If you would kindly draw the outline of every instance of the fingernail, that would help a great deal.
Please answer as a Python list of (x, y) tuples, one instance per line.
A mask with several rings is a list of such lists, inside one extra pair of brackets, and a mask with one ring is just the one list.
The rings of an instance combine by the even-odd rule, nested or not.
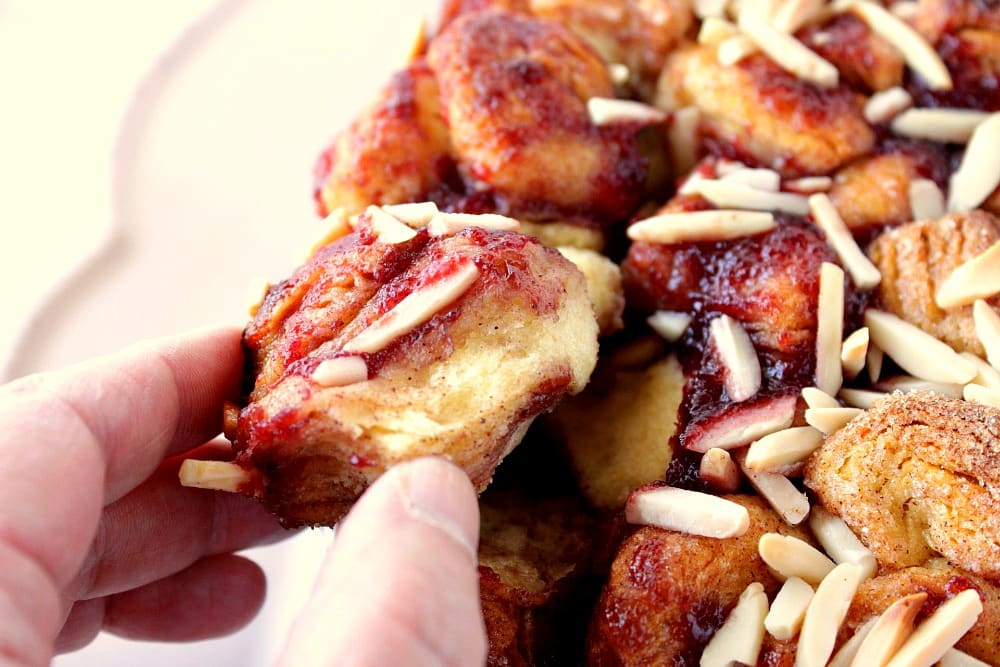
[(405, 464), (400, 472), (400, 486), (404, 507), (413, 518), (440, 530), (450, 537), (476, 560), (479, 522), (476, 494), (464, 472), (441, 459), (425, 458)]

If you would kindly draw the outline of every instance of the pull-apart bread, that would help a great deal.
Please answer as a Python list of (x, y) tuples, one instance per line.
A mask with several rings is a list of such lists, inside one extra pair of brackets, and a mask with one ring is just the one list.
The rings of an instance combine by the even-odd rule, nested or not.
[(315, 198), (330, 236), (290, 278), (271, 286), (245, 331), (245, 395), (225, 413), (234, 461), (185, 463), (184, 483), (255, 495), (287, 525), (335, 523), (383, 470), (418, 455), (441, 455), (466, 470), (482, 494), (481, 590), (492, 665), (890, 665), (1000, 665), (1000, 221), (1000, 3), (991, 0), (446, 0), (434, 30), (420, 34), (410, 58), (355, 121), (334, 138), (315, 166)]

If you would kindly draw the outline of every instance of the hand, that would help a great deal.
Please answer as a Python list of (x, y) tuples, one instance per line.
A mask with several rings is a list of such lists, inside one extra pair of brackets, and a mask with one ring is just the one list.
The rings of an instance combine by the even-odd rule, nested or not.
[[(102, 629), (127, 637), (160, 640), (196, 640), (230, 633), (250, 620), (262, 604), (266, 584), (258, 566), (231, 552), (279, 538), (286, 532), (255, 502), (243, 497), (180, 487), (175, 476), (183, 454), (201, 458), (223, 455), (229, 447), (203, 443), (220, 431), (221, 401), (236, 394), (242, 362), (238, 330), (224, 330), (137, 346), (120, 354), (60, 372), (29, 377), (0, 388), (0, 582), (0, 665), (46, 665), (54, 652), (84, 646)], [(441, 461), (422, 461), (384, 475), (345, 520), (314, 597), (290, 640), (284, 659), (287, 664), (347, 664), (343, 658), (353, 656), (354, 664), (388, 664), (379, 656), (406, 656), (406, 664), (481, 664), (485, 652), (473, 555), (479, 528), (473, 492), (464, 475)], [(462, 636), (450, 637), (451, 628), (461, 628)]]

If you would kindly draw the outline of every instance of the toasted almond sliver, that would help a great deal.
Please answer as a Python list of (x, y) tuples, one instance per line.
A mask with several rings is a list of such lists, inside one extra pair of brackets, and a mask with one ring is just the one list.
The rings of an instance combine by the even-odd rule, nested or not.
[(846, 388), (842, 388), (838, 394), (838, 398), (845, 402), (848, 406), (865, 410), (870, 409), (876, 401), (887, 395), (883, 392)]
[(700, 143), (699, 130), (701, 115), (699, 108), (692, 106), (677, 108), (671, 114), (667, 132), (667, 139), (670, 150), (670, 156), (671, 164), (677, 174), (689, 173), (694, 167), (698, 160), (698, 152)]
[(796, 525), (800, 523), (808, 516), (810, 509), (809, 501), (806, 495), (800, 492), (788, 478), (780, 474), (761, 471), (754, 471), (746, 466), (742, 454), (737, 454), (736, 459), (742, 471), (752, 485), (778, 513), (787, 524)]
[(797, 667), (823, 667), (831, 656), (839, 629), (845, 617), (858, 586), (864, 578), (861, 566), (851, 563), (840, 563), (820, 583), (807, 611), (797, 645), (796, 662)]
[(932, 90), (947, 90), (952, 88), (952, 80), (947, 68), (932, 46), (922, 36), (906, 23), (882, 7), (871, 2), (859, 1), (852, 4), (853, 11), (863, 19), (873, 31), (898, 49), (909, 67), (918, 74)]
[(854, 633), (842, 646), (829, 662), (827, 667), (850, 667), (858, 650), (879, 618), (877, 616), (869, 619), (857, 629)]
[(945, 652), (938, 664), (938, 667), (990, 667), (987, 663), (971, 656), (957, 649), (952, 648)]
[(936, 609), (932, 615), (921, 623), (890, 661), (887, 667), (909, 667), (915, 665), (931, 665), (939, 660), (975, 623), (983, 609), (982, 602), (977, 591), (973, 589), (966, 589), (943, 603)]
[(1000, 315), (986, 302), (980, 299), (975, 302), (973, 308), (974, 321), (976, 333), (984, 347), (987, 359), (994, 368), (1000, 369)]
[(844, 309), (844, 271), (838, 266), (828, 262), (823, 262), (820, 269), (817, 320), (816, 349), (816, 366), (815, 370), (816, 386), (825, 392), (832, 395), (838, 391), (843, 381), (843, 371), (841, 357)]
[(823, 433), (810, 426), (794, 427), (770, 434), (752, 443), (748, 448), (745, 461), (747, 466), (753, 470), (776, 471), (795, 463), (803, 461), (807, 457), (823, 443)]
[(361, 357), (353, 356), (348, 356), (324, 360), (316, 368), (311, 375), (311, 379), (321, 386), (330, 388), (344, 386), (362, 382), (368, 379), (368, 371), (366, 363)]
[(780, 67), (800, 78), (824, 87), (836, 86), (839, 79), (838, 70), (830, 63), (809, 49), (792, 36), (777, 29), (768, 23), (765, 17), (750, 11), (741, 11), (738, 24), (746, 36), (750, 38), (759, 49), (765, 53)]
[(810, 196), (808, 200), (814, 220), (823, 232), (844, 266), (850, 274), (855, 285), (860, 289), (865, 290), (875, 287), (881, 280), (881, 273), (864, 254), (857, 244), (827, 194), (820, 193)]
[(945, 143), (965, 143), (969, 141), (976, 127), (988, 117), (989, 113), (972, 110), (948, 108), (907, 109), (894, 118), (891, 124), (892, 131), (899, 135), (920, 139), (925, 139)]
[(846, 523), (839, 517), (818, 506), (812, 508), (809, 521), (813, 533), (828, 555), (837, 563), (852, 563), (858, 565), (862, 568), (862, 579), (868, 579), (874, 575), (877, 567), (877, 562), (872, 552), (864, 546)]
[(985, 251), (960, 265), (941, 283), (935, 296), (935, 302), (941, 308), (950, 308), (966, 305), (974, 302), (978, 299), (985, 299), (1000, 292), (1000, 240)]
[(973, 381), (975, 383), (996, 391), (1000, 391), (1000, 372), (995, 368), (979, 357), (969, 352), (962, 352), (960, 355), (975, 365), (977, 369), (977, 374)]
[(811, 176), (786, 181), (782, 184), (785, 190), (805, 195), (828, 191), (832, 186), (833, 182), (831, 178), (827, 176)]
[(660, 109), (647, 104), (630, 100), (612, 98), (592, 97), (587, 102), (587, 109), (592, 123), (597, 126), (623, 122), (635, 122), (651, 124), (665, 121), (667, 117), (666, 113)]
[(889, 7), (889, 11), (895, 16), (905, 21), (909, 21), (916, 18), (920, 11), (920, 7), (919, 2), (912, 0), (900, 0), (892, 3)]
[(631, 224), (627, 231), (628, 237), (634, 241), (669, 244), (674, 243), (726, 240), (768, 232), (775, 227), (774, 215), (766, 212), (721, 209), (717, 210), (662, 214)]
[(806, 423), (826, 435), (831, 435), (845, 426), (852, 420), (864, 412), (860, 408), (843, 407), (820, 408), (806, 408), (804, 416)]
[(431, 220), (439, 211), (438, 206), (433, 202), (427, 201), (425, 202), (419, 202), (387, 205), (383, 205), (381, 208), (388, 213), (410, 227), (418, 228), (427, 225)]
[(899, 598), (882, 613), (860, 647), (852, 663), (853, 667), (884, 666), (912, 633), (915, 620), (928, 596), (924, 591)]
[(808, 200), (801, 195), (757, 189), (728, 179), (738, 175), (743, 172), (737, 172), (724, 180), (700, 179), (694, 186), (696, 192), (715, 205), (724, 208), (765, 211), (779, 211), (799, 216), (805, 216), (809, 211)]
[(759, 539), (758, 550), (762, 559), (776, 574), (780, 578), (798, 577), (812, 584), (818, 584), (834, 569), (835, 563), (819, 551), (801, 539), (776, 533), (766, 533)]
[(776, 192), (780, 189), (781, 181), (781, 177), (779, 173), (773, 170), (764, 168), (747, 168), (745, 167), (728, 172), (720, 176), (718, 180), (723, 182), (740, 184), (758, 190)]
[(702, 19), (721, 18), (725, 16), (726, 10), (727, 0), (695, 0), (694, 5), (694, 12), (697, 17)]
[(620, 86), (627, 84), (630, 80), (631, 74), (629, 67), (622, 63), (613, 62), (615, 63), (609, 63), (608, 68), (609, 76), (614, 84)]
[(762, 380), (760, 363), (755, 349), (747, 333), (739, 322), (724, 313), (710, 322), (710, 333), (712, 342), (721, 365), (725, 368), (723, 384), (730, 399), (735, 402), (742, 402), (754, 396), (760, 388)]
[(370, 324), (354, 338), (349, 341), (343, 346), (343, 350), (350, 354), (365, 353), (377, 353), (399, 337), (428, 321), (444, 308), (460, 297), (475, 283), (479, 276), (479, 270), (471, 259), (460, 264), (454, 272), (428, 286), (420, 288), (406, 296), (395, 306)]
[(960, 165), (950, 179), (948, 210), (953, 212), (970, 210), (979, 206), (1000, 184), (1000, 153), (997, 149), (1000, 144), (1000, 112), (995, 112), (975, 128), (967, 146)]
[(864, 366), (867, 355), (869, 340), (869, 333), (867, 327), (862, 327), (851, 334), (844, 340), (841, 349), (841, 361), (845, 375), (848, 379), (852, 379), (858, 375)]
[[(871, 340), (897, 363), (902, 368), (915, 377), (934, 382), (964, 384), (972, 380), (976, 374), (976, 369), (970, 362), (962, 358), (948, 345), (906, 321), (892, 314), (870, 308), (865, 314), (864, 321), (870, 332)], [(1000, 317), (998, 317), (998, 327), (1000, 327)]]
[(654, 526), (689, 534), (715, 538), (737, 537), (743, 535), (749, 527), (749, 514), (744, 506), (714, 495), (670, 487), (639, 489), (632, 493), (627, 501), (625, 511), (626, 519), (629, 523)]
[(181, 485), (187, 487), (218, 490), (237, 493), (242, 486), (253, 481), (256, 477), (256, 471), (248, 470), (234, 463), (229, 462), (187, 459), (182, 462), (178, 474)]
[(719, 16), (709, 16), (703, 20), (697, 36), (698, 43), (702, 45), (716, 45), (725, 40), (740, 34), (738, 27), (733, 23)]
[(433, 216), (427, 226), (429, 234), (436, 237), (452, 235), (467, 228), (478, 228), (493, 231), (518, 231), (520, 227), (519, 220), (498, 214), (475, 214), (440, 212)]
[(801, 578), (793, 576), (787, 579), (773, 601), (769, 612), (764, 622), (765, 628), (772, 636), (779, 640), (788, 640), (792, 638), (798, 633), (810, 602), (814, 594), (813, 588)]
[(868, 370), (868, 375), (871, 382), (876, 382), (880, 379), (884, 358), (884, 352), (870, 340), (866, 357), (866, 366)]
[(718, 44), (716, 54), (717, 59), (720, 64), (726, 67), (734, 65), (742, 60), (758, 51), (757, 45), (745, 35), (741, 34), (736, 36), (725, 39)]
[(803, 398), (809, 408), (841, 408), (840, 403), (831, 395), (816, 387), (804, 387), (801, 392)]
[(913, 105), (913, 98), (906, 90), (900, 87), (893, 87), (873, 94), (866, 103), (863, 114), (866, 120), (872, 124), (879, 124), (887, 122)]
[(740, 596), (736, 605), (705, 647), (699, 663), (699, 667), (727, 667), (734, 664), (756, 664), (763, 640), (765, 619), (768, 613), (768, 600), (762, 584), (755, 582), (749, 585)]
[(905, 375), (901, 375), (885, 379), (874, 384), (874, 388), (885, 393), (900, 391), (906, 393), (917, 391), (929, 392), (952, 398), (962, 398), (963, 385), (951, 383), (933, 382)]
[(1000, 391), (995, 390), (976, 384), (969, 384), (964, 387), (963, 398), (967, 401), (976, 403), (996, 408), (1000, 408)]
[(945, 207), (944, 196), (940, 189), (935, 182), (929, 179), (915, 179), (909, 184), (908, 195), (912, 218), (916, 220), (935, 220), (945, 215)]
[(784, 0), (776, 9), (770, 22), (776, 29), (789, 34), (793, 34), (820, 14), (820, 11), (824, 4), (824, 0)]
[(677, 342), (684, 335), (693, 319), (691, 315), (681, 312), (667, 311), (659, 310), (647, 318), (647, 322), (654, 331), (666, 340), (670, 342)]
[(739, 486), (741, 479), (738, 467), (727, 450), (716, 448), (711, 448), (702, 456), (699, 466), (699, 477), (714, 488), (727, 493), (735, 492)]
[(416, 232), (410, 227), (403, 223), (394, 216), (386, 212), (378, 206), (369, 206), (365, 212), (370, 221), (372, 230), (380, 242), (390, 244), (399, 244), (410, 240), (416, 236)]

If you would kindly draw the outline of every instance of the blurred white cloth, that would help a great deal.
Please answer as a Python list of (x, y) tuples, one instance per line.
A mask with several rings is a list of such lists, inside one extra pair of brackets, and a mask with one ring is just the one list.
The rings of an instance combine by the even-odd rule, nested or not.
[[(250, 283), (283, 278), (322, 234), (311, 197), (313, 163), (322, 148), (371, 98), (409, 51), (421, 16), (432, 17), (438, 0), (173, 0), (167, 3), (120, 0), (0, 0), (0, 229), (0, 381), (118, 349), (135, 340), (221, 322), (244, 323)], [(232, 638), (182, 645), (129, 642), (105, 636), (83, 651), (57, 658), (56, 667), (207, 664), (217, 667), (267, 665), (273, 661), (289, 623), (307, 595), (331, 531), (308, 531), (285, 544), (251, 551), (269, 574), (269, 595), (264, 610), (251, 626)]]

